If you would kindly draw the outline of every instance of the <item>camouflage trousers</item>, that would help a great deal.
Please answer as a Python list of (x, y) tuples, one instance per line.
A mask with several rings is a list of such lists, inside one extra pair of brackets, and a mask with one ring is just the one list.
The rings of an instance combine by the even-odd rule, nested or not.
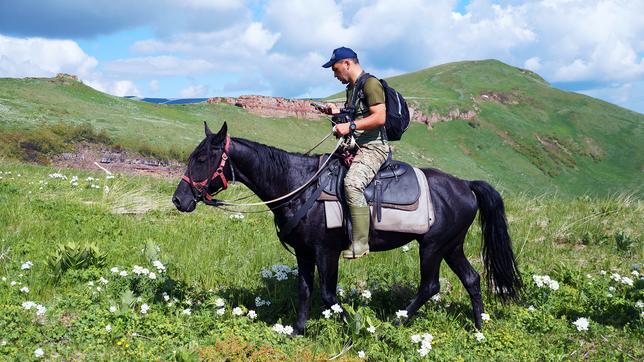
[(386, 160), (389, 149), (389, 145), (383, 144), (365, 144), (360, 147), (344, 179), (344, 187), (346, 199), (349, 206), (363, 207), (368, 205), (364, 196), (364, 190), (369, 183), (373, 180), (377, 172)]

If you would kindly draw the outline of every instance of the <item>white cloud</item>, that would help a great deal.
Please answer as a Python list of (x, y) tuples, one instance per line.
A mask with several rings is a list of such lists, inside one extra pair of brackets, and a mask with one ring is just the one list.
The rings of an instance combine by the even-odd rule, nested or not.
[(214, 70), (214, 64), (208, 61), (201, 59), (183, 59), (172, 56), (163, 55), (161, 56), (120, 59), (108, 62), (105, 66), (105, 70), (117, 75), (123, 75), (139, 77), (144, 76), (182, 76), (202, 74)]
[(206, 85), (201, 84), (197, 85), (192, 85), (185, 88), (180, 91), (180, 97), (185, 98), (191, 98), (204, 97), (208, 95), (208, 93), (209, 87)]
[(523, 67), (532, 71), (536, 72), (541, 69), (541, 61), (539, 57), (533, 57), (528, 59), (524, 62)]
[(16, 38), (0, 35), (0, 76), (7, 77), (20, 77), (33, 76), (48, 77), (60, 72), (71, 73), (82, 77), (91, 73), (98, 64), (97, 60), (83, 51), (76, 42), (69, 40), (52, 40), (40, 38)]
[(114, 80), (116, 81), (105, 80), (98, 78), (91, 78), (83, 80), (85, 84), (101, 92), (110, 94), (116, 96), (135, 96), (139, 97), (143, 96), (143, 95), (133, 82), (129, 80)]
[(152, 95), (156, 93), (159, 92), (160, 89), (160, 85), (158, 80), (154, 79), (148, 83), (148, 89)]

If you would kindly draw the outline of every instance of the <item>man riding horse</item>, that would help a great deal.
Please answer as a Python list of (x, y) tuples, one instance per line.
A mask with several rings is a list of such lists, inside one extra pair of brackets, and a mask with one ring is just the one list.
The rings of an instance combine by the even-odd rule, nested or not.
[[(344, 179), (344, 189), (352, 224), (351, 246), (342, 253), (343, 257), (349, 259), (359, 258), (369, 253), (370, 210), (364, 195), (364, 189), (373, 179), (380, 168), (387, 159), (390, 149), (383, 131), (386, 118), (386, 108), (384, 88), (377, 78), (368, 76), (360, 66), (357, 55), (353, 50), (345, 47), (334, 49), (331, 59), (322, 67), (332, 69), (335, 77), (343, 84), (347, 84), (345, 108), (353, 110), (348, 115), (348, 122), (339, 123), (334, 126), (334, 133), (339, 137), (351, 135), (356, 141), (345, 143), (344, 148), (355, 155)], [(337, 115), (342, 112), (333, 104), (329, 103), (323, 111), (330, 115)], [(360, 80), (364, 82), (363, 88), (357, 86)]]

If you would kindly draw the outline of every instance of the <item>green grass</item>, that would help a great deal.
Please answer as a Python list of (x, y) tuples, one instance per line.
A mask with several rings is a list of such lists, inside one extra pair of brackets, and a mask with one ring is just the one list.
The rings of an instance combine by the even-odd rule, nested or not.
[[(470, 122), (459, 120), (437, 124), (432, 130), (415, 123), (396, 145), (395, 157), (420, 166), (433, 166), (463, 178), (489, 180), (508, 193), (539, 195), (545, 193), (569, 197), (587, 194), (605, 197), (620, 192), (630, 192), (642, 197), (641, 171), (644, 164), (644, 115), (586, 96), (554, 89), (536, 74), (492, 60), (450, 63), (391, 78), (388, 82), (400, 91), (418, 108), (428, 115), (434, 112), (444, 114), (454, 109), (478, 111), (476, 119)], [(175, 105), (157, 105), (106, 95), (75, 81), (55, 79), (4, 79), (0, 80), (0, 136), (9, 132), (41, 135), (40, 130), (48, 124), (90, 125), (96, 132), (104, 132), (116, 145), (160, 158), (173, 158), (182, 160), (203, 137), (202, 124), (206, 120), (214, 130), (227, 120), (231, 134), (293, 151), (306, 151), (329, 132), (329, 123), (323, 119), (316, 121), (262, 118), (248, 113), (237, 107), (221, 104)], [(507, 104), (475, 100), (483, 92), (497, 92), (509, 96), (517, 104)], [(319, 150), (328, 152), (332, 147), (331, 139)], [(0, 146), (1, 155), (13, 156)]]
[[(524, 300), (504, 306), (487, 296), (483, 299), (492, 320), (484, 325), (485, 341), (475, 341), (468, 295), (444, 262), (441, 268), (441, 301), (429, 301), (416, 318), (400, 328), (393, 327), (396, 311), (404, 308), (413, 295), (419, 281), (417, 244), (412, 243), (408, 252), (399, 249), (370, 255), (366, 259), (340, 262), (340, 284), (345, 291), (343, 306), (352, 308), (362, 317), (362, 327), (344, 325), (337, 317), (323, 318), (318, 288), (314, 291), (311, 317), (306, 337), (288, 338), (271, 330), (274, 323), (294, 324), (297, 298), (296, 280), (291, 274), (285, 282), (261, 278), (261, 271), (277, 264), (294, 265), (296, 260), (279, 245), (270, 213), (247, 214), (243, 219), (232, 218), (227, 213), (200, 205), (193, 214), (181, 214), (172, 207), (170, 199), (178, 180), (173, 180), (121, 175), (107, 181), (103, 174), (30, 165), (5, 160), (0, 162), (0, 278), (0, 325), (0, 357), (10, 360), (34, 360), (34, 350), (42, 348), (46, 359), (89, 360), (325, 360), (338, 352), (352, 334), (355, 346), (342, 359), (355, 359), (361, 349), (373, 360), (419, 360), (418, 345), (411, 342), (412, 334), (430, 333), (434, 336), (429, 358), (441, 360), (642, 360), (643, 317), (636, 301), (644, 299), (644, 280), (631, 274), (634, 269), (641, 273), (644, 206), (636, 196), (625, 194), (602, 198), (584, 196), (566, 199), (504, 192), (510, 231), (526, 288)], [(56, 282), (46, 263), (49, 254), (62, 244), (71, 242), (78, 245), (95, 244), (105, 256), (106, 266), (69, 270)], [(154, 280), (134, 277), (132, 266), (138, 265), (157, 271), (142, 251), (147, 245), (159, 245), (159, 258), (168, 268)], [(476, 269), (481, 271), (479, 226), (474, 224), (465, 242), (466, 254)], [(561, 284), (557, 291), (536, 288), (532, 275), (548, 275)], [(48, 308), (43, 317), (20, 306), (27, 299)], [(230, 315), (233, 307), (257, 311), (257, 320)], [(591, 319), (589, 331), (581, 332), (571, 323), (581, 316)], [(234, 186), (223, 195), (232, 198), (249, 193), (244, 187)], [(633, 287), (610, 279), (612, 272), (632, 278)], [(217, 316), (216, 298), (225, 299), (225, 315)], [(125, 279), (109, 271), (115, 266), (130, 273)], [(255, 307), (256, 296), (272, 302), (270, 306)], [(48, 177), (53, 171), (67, 175), (67, 181)], [(358, 296), (365, 289), (372, 292), (370, 301)], [(26, 260), (34, 263), (29, 270), (20, 270)], [(172, 307), (161, 297), (162, 290), (168, 293)], [(143, 303), (151, 307), (146, 315), (140, 312)], [(364, 329), (370, 324), (377, 328), (373, 335)], [(73, 175), (78, 176), (78, 186), (69, 185)], [(19, 291), (24, 285), (30, 289), (28, 294)], [(110, 306), (118, 307), (114, 314), (109, 311)], [(110, 282), (101, 285), (101, 276)], [(89, 175), (98, 180), (85, 181)], [(191, 316), (182, 312), (191, 308)], [(11, 286), (12, 280), (23, 284)]]

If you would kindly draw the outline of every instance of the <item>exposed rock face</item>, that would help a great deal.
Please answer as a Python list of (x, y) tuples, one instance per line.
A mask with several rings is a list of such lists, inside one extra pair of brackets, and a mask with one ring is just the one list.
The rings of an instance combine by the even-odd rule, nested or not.
[(479, 96), (475, 98), (475, 101), (491, 101), (503, 104), (509, 104), (513, 105), (519, 103), (516, 95), (511, 93), (507, 93), (492, 91), (485, 91), (481, 92)]
[(436, 112), (432, 112), (429, 116), (424, 114), (419, 110), (411, 106), (409, 106), (411, 117), (411, 122), (426, 124), (431, 129), (435, 123), (449, 121), (457, 119), (468, 120), (468, 121), (473, 119), (476, 117), (477, 113), (473, 110), (462, 111), (458, 108), (450, 111), (446, 114), (441, 114)]
[(56, 79), (61, 80), (68, 80), (79, 81), (79, 78), (75, 75), (73, 75), (65, 73), (59, 73), (56, 75)]
[[(278, 97), (274, 97), (251, 95), (245, 95), (237, 98), (229, 97), (214, 97), (208, 99), (207, 103), (221, 103), (233, 105), (243, 108), (249, 112), (263, 117), (282, 118), (291, 117), (314, 120), (323, 116), (320, 112), (316, 111), (310, 104), (309, 100), (297, 100)], [(426, 115), (411, 104), (409, 105), (411, 122), (421, 123), (426, 125), (431, 128), (433, 124), (458, 119), (471, 120), (475, 118), (477, 113), (473, 110), (463, 111), (456, 109), (452, 110), (446, 114), (441, 114), (433, 111), (430, 115)], [(343, 103), (336, 103), (339, 109), (343, 106)]]
[(208, 99), (207, 103), (220, 103), (233, 104), (246, 110), (251, 113), (264, 117), (282, 118), (293, 117), (304, 119), (318, 119), (323, 115), (314, 109), (307, 100), (295, 100), (278, 97), (274, 97), (250, 95), (245, 95), (237, 98), (223, 97), (216, 97)]

